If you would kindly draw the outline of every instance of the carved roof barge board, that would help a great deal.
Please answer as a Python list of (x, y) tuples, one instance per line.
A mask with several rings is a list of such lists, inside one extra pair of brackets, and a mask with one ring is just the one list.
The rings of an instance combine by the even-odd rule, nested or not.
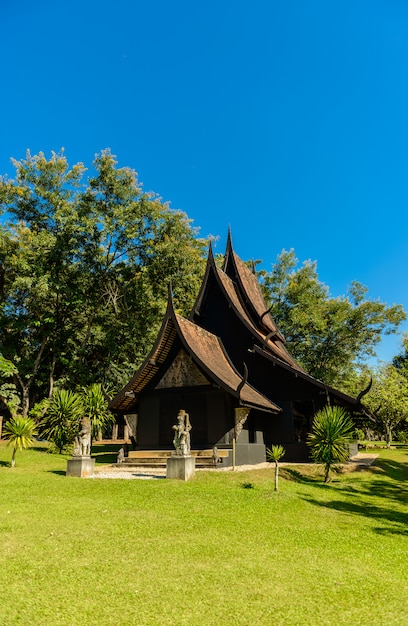
[(139, 394), (148, 388), (154, 388), (158, 382), (182, 348), (191, 358), (193, 362), (209, 381), (213, 383), (235, 398), (237, 405), (249, 407), (276, 414), (281, 412), (280, 408), (256, 390), (241, 377), (230, 360), (219, 337), (176, 314), (174, 310), (170, 293), (167, 310), (157, 339), (151, 351), (142, 365), (131, 380), (124, 388), (109, 404), (112, 411), (125, 414), (133, 412), (137, 405)]

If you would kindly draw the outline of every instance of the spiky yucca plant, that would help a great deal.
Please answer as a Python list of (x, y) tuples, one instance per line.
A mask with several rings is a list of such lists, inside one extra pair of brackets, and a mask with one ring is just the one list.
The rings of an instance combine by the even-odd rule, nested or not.
[(80, 418), (83, 416), (83, 405), (81, 397), (78, 393), (62, 389), (55, 392), (50, 401), (44, 417), (40, 424), (40, 434), (55, 445), (59, 452), (62, 453), (64, 449), (73, 442), (74, 438), (78, 431)]
[(108, 400), (103, 391), (101, 384), (97, 383), (83, 389), (82, 394), (81, 394), (83, 403), (85, 416), (91, 420), (92, 426), (92, 436), (96, 437), (101, 430), (107, 425), (115, 421), (114, 415), (108, 410)]
[(267, 454), (267, 458), (275, 463), (275, 491), (278, 491), (279, 469), (279, 460), (284, 456), (285, 452), (284, 448), (280, 445), (272, 445), (271, 449), (267, 448), (266, 452)]
[(351, 436), (354, 426), (350, 416), (344, 408), (337, 406), (326, 406), (314, 416), (312, 431), (309, 435), (307, 443), (311, 448), (311, 455), (314, 461), (324, 465), (325, 473), (324, 482), (329, 482), (331, 469), (338, 463), (345, 463), (349, 458), (349, 449), (348, 445), (351, 440)]
[(14, 416), (5, 425), (3, 433), (5, 438), (9, 440), (7, 445), (13, 447), (11, 463), (12, 469), (15, 465), (15, 458), (17, 450), (27, 449), (32, 446), (36, 432), (36, 424), (33, 419), (28, 417)]

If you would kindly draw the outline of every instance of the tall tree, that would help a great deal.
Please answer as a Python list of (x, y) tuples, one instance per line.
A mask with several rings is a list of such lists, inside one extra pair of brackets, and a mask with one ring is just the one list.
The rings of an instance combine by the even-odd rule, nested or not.
[(375, 354), (375, 348), (381, 339), (382, 335), (396, 332), (400, 323), (407, 317), (401, 305), (388, 306), (380, 301), (367, 298), (367, 288), (356, 281), (352, 282), (347, 294), (336, 298), (332, 297), (327, 286), (318, 279), (316, 262), (307, 261), (300, 265), (293, 250), (284, 251), (279, 256), (270, 273), (261, 272), (260, 276), (266, 297), (271, 306), (271, 314), (285, 335), (290, 351), (309, 373), (328, 384), (341, 386), (353, 368)]
[(1, 350), (4, 356), (13, 362), (17, 369), (13, 377), (21, 398), (22, 414), (27, 416), (32, 389), (39, 380), (40, 371), (44, 380), (45, 370), (52, 389), (55, 364), (61, 356), (61, 348), (67, 339), (67, 331), (78, 310), (78, 258), (81, 229), (77, 213), (80, 181), (85, 170), (81, 163), (70, 169), (64, 156), (55, 154), (48, 160), (41, 154), (34, 156), (27, 153), (26, 159), (20, 162), (13, 161), (16, 168), (16, 178), (13, 182), (4, 178), (0, 183), (0, 204), (9, 219), (3, 227), (0, 242), (0, 265), (3, 278), (2, 303), (0, 311), (0, 332)]
[(399, 370), (391, 364), (387, 363), (380, 366), (374, 373), (372, 388), (365, 398), (365, 404), (373, 411), (374, 421), (369, 425), (380, 434), (385, 436), (387, 447), (390, 447), (393, 434), (399, 424), (408, 420), (408, 383), (407, 378), (398, 371)]
[(204, 269), (204, 241), (199, 239), (185, 214), (172, 210), (153, 193), (143, 193), (133, 170), (118, 167), (115, 159), (107, 149), (95, 158), (93, 176), (85, 179), (86, 168), (80, 163), (70, 167), (63, 153), (53, 153), (49, 160), (42, 153), (32, 156), (29, 152), (23, 161), (13, 161), (17, 174), (14, 180), (0, 179), (0, 207), (7, 217), (0, 229), (0, 353), (17, 368), (8, 381), (15, 384), (21, 399), (22, 414), (26, 416), (32, 400), (52, 395), (55, 382), (76, 388), (96, 382), (120, 385), (139, 363), (150, 345), (165, 307), (167, 283), (172, 279), (176, 305), (184, 312), (192, 305), (194, 287)]

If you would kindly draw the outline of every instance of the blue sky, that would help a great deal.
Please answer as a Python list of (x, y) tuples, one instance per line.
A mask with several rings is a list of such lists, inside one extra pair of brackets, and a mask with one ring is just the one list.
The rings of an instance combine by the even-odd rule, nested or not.
[[(227, 228), (230, 224), (235, 248), (243, 259), (261, 259), (268, 270), (282, 248), (294, 248), (299, 258), (317, 260), (319, 275), (335, 295), (343, 294), (353, 278), (369, 286), (369, 296), (408, 307), (407, 271), (408, 137), (408, 2), (389, 0), (331, 2), (326, 0), (273, 0), (198, 2), (185, 1), (73, 0), (69, 3), (2, 0), (0, 4), (2, 76), (0, 154), (0, 173), (14, 173), (9, 158), (24, 158), (25, 151), (50, 153), (63, 147), (70, 163), (81, 161), (90, 166), (95, 153), (109, 146), (121, 165), (136, 169), (146, 191), (153, 190), (189, 215), (203, 236), (218, 235), (217, 253), (224, 250)], [(387, 360), (399, 351), (399, 339), (385, 340), (378, 355)]]

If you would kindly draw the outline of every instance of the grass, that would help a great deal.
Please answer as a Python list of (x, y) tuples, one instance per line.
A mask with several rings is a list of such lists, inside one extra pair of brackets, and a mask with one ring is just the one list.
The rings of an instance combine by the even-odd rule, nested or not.
[(406, 625), (408, 612), (407, 555), (408, 448), (379, 451), (380, 457), (369, 469), (339, 475), (326, 486), (314, 466), (281, 467), (280, 492), (274, 492), (273, 469), (244, 472), (199, 472), (189, 483), (161, 480), (114, 480), (66, 478), (66, 457), (47, 454), (44, 447), (18, 452), (14, 470), (8, 467), (11, 451), (0, 443), (0, 623), (4, 626), (53, 624), (60, 626), (82, 624), (164, 626), (232, 624), (238, 626), (273, 625)]

